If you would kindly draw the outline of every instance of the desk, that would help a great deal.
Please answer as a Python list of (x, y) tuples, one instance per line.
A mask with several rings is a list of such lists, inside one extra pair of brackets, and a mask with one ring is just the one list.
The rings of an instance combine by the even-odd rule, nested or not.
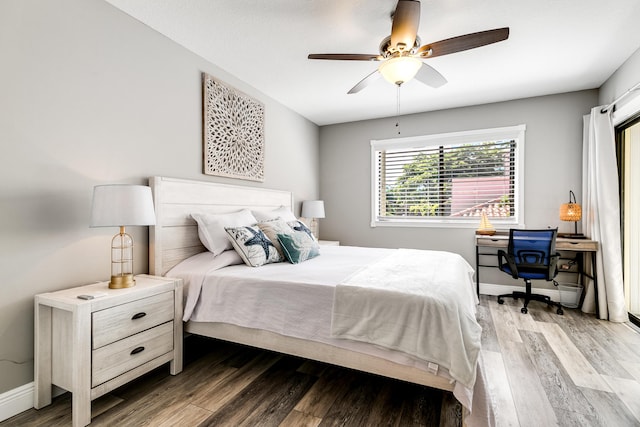
[[(586, 239), (575, 239), (558, 237), (556, 240), (556, 251), (569, 251), (582, 254), (582, 257), (577, 259), (578, 269), (578, 273), (580, 276), (580, 284), (584, 287), (584, 276), (593, 280), (595, 295), (596, 312), (598, 308), (597, 276), (596, 267), (596, 255), (599, 245), (597, 241)], [(480, 275), (479, 271), (480, 267), (490, 267), (497, 268), (497, 263), (492, 265), (480, 263), (480, 256), (497, 256), (498, 249), (506, 249), (508, 246), (509, 236), (509, 232), (496, 232), (496, 234), (491, 236), (475, 234), (476, 246), (476, 282), (477, 292), (479, 296)], [(590, 254), (591, 256), (591, 272), (585, 272), (585, 259)], [(495, 250), (491, 252), (486, 251), (493, 247)]]

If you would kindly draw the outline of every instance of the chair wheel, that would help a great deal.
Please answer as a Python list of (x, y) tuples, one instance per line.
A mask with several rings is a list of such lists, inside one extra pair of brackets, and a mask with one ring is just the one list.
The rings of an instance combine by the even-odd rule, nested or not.
[(523, 314), (527, 314), (528, 312), (528, 311), (527, 307), (523, 307), (522, 306), (521, 311)]
[(504, 300), (500, 298), (498, 298), (498, 303), (500, 304), (504, 304)]
[(563, 313), (564, 313), (562, 308), (560, 306), (557, 310), (557, 314), (559, 315), (563, 315)]

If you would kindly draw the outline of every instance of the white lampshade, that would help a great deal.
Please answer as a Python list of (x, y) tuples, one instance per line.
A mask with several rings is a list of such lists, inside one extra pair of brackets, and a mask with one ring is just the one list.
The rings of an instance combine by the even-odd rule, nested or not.
[(144, 226), (151, 225), (155, 225), (155, 216), (151, 190), (150, 187), (139, 185), (116, 184), (112, 185), (100, 185), (94, 187), (92, 209), (90, 227)]
[(301, 217), (306, 218), (325, 218), (324, 203), (322, 200), (315, 200), (313, 201), (304, 201), (302, 204), (302, 208)]
[(133, 259), (133, 238), (125, 232), (125, 226), (140, 226), (155, 225), (155, 216), (152, 195), (150, 187), (138, 185), (102, 185), (94, 187), (90, 227), (120, 227), (120, 232), (113, 237), (111, 244), (111, 280), (108, 288), (127, 288), (135, 285)]
[(378, 70), (386, 80), (393, 84), (397, 84), (399, 85), (413, 79), (422, 65), (422, 61), (416, 58), (407, 56), (402, 56), (387, 60), (381, 63)]

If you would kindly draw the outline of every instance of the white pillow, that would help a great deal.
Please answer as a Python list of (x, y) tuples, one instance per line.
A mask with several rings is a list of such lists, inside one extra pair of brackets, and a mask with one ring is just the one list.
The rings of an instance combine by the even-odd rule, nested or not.
[(198, 235), (203, 245), (216, 256), (227, 250), (234, 249), (227, 236), (225, 227), (232, 227), (249, 226), (255, 224), (257, 221), (248, 208), (240, 211), (226, 214), (214, 214), (192, 213), (191, 216), (198, 224)]
[(270, 211), (252, 211), (253, 215), (257, 220), (257, 222), (260, 222), (272, 220), (279, 218), (285, 221), (293, 221), (297, 220), (297, 219), (290, 209), (284, 206), (280, 207)]

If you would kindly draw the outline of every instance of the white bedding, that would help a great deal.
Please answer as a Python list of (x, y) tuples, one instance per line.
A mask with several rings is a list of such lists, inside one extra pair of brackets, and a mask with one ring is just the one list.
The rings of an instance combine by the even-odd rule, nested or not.
[[(468, 423), (479, 417), (483, 426), (493, 419), (482, 372), (478, 371), (477, 382), (455, 381), (443, 360), (424, 360), (418, 355), (407, 352), (390, 350), (381, 346), (353, 340), (333, 337), (331, 332), (332, 310), (337, 285), (347, 283), (351, 279), (357, 279), (357, 274), (365, 272), (367, 267), (375, 264), (394, 254), (397, 250), (373, 248), (322, 246), (320, 256), (300, 264), (276, 263), (254, 268), (245, 266), (240, 259), (234, 251), (228, 251), (216, 257), (207, 252), (199, 254), (184, 261), (168, 272), (166, 276), (182, 278), (185, 284), (185, 301), (184, 320), (192, 322), (221, 322), (249, 328), (262, 329), (287, 336), (320, 342), (349, 350), (379, 357), (401, 364), (433, 372), (454, 382), (454, 396), (468, 409), (476, 406)], [(472, 297), (464, 296), (474, 314), (476, 301), (471, 279), (467, 277), (464, 283), (457, 285), (471, 288)], [(477, 352), (468, 356), (476, 361), (469, 362), (478, 367)], [(470, 275), (467, 270), (462, 275)]]
[(447, 368), (453, 378), (471, 388), (475, 382), (477, 361), (481, 345), (481, 328), (475, 319), (475, 306), (478, 302), (473, 283), (473, 269), (460, 255), (441, 251), (399, 249), (381, 260), (358, 272), (336, 287), (332, 315), (332, 337), (357, 340), (404, 352), (423, 360), (434, 362)]

